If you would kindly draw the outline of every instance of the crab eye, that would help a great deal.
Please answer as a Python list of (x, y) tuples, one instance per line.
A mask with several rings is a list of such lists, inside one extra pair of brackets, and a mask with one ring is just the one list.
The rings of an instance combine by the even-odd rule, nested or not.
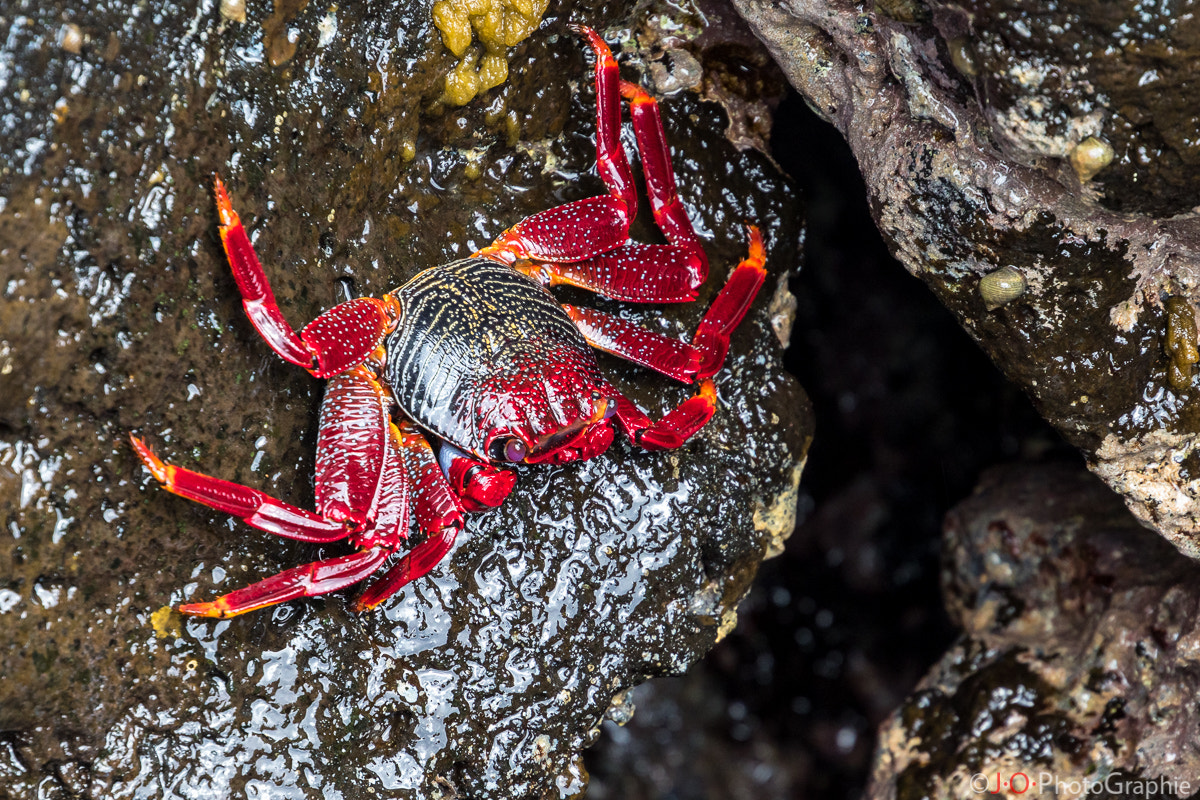
[(490, 448), (492, 459), (499, 461), (506, 461), (514, 463), (523, 461), (527, 452), (524, 442), (518, 438), (513, 437), (505, 439), (499, 439), (492, 443)]
[(514, 463), (522, 461), (525, 457), (526, 453), (526, 445), (519, 439), (514, 438), (509, 440), (505, 446), (504, 451), (505, 458), (509, 461)]

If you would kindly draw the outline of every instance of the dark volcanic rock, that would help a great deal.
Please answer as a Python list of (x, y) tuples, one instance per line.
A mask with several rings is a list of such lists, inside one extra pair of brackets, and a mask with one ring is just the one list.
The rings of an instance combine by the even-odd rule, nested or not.
[[(513, 51), (510, 82), (459, 110), (440, 104), (442, 78), (452, 65), (423, 5), (356, 10), (338, 6), (250, 3), (244, 25), (221, 17), (216, 5), (17, 3), (0, 10), (7, 37), (0, 49), (0, 401), (0, 634), (9, 645), (0, 657), (0, 794), (13, 797), (124, 796), (473, 797), (575, 796), (587, 782), (576, 755), (592, 740), (613, 695), (647, 677), (682, 672), (727, 628), (761, 558), (791, 531), (798, 471), (811, 431), (805, 396), (779, 366), (778, 286), (797, 262), (800, 233), (796, 198), (766, 156), (729, 143), (722, 109), (683, 91), (662, 104), (683, 196), (712, 260), (714, 274), (697, 304), (641, 309), (582, 297), (662, 331), (687, 335), (744, 247), (743, 220), (763, 226), (773, 275), (734, 339), (715, 420), (682, 451), (648, 455), (619, 442), (606, 456), (572, 468), (528, 468), (505, 507), (470, 519), (467, 535), (442, 566), (373, 613), (355, 617), (342, 593), (217, 623), (180, 619), (164, 606), (213, 596), (289, 566), (344, 552), (269, 537), (163, 491), (144, 472), (124, 438), (135, 429), (175, 463), (255, 486), (298, 505), (309, 506), (319, 383), (274, 357), (247, 323), (217, 239), (209, 175), (223, 173), (289, 319), (300, 324), (351, 293), (380, 294), (426, 266), (465, 255), (529, 212), (603, 191), (592, 170), (592, 102), (584, 49), (562, 22), (587, 21), (616, 41), (625, 29), (615, 6), (578, 6)], [(605, 358), (604, 369), (642, 406), (659, 415), (688, 395), (685, 388)], [(623, 58), (631, 78), (643, 64), (633, 44)], [(644, 212), (635, 235), (657, 236)]]
[[(1189, 555), (1200, 556), (1200, 416), (1195, 310), (1200, 294), (1200, 218), (1190, 209), (1200, 203), (1192, 175), (1200, 133), (1195, 82), (1180, 76), (1194, 69), (1197, 27), (1189, 12), (1121, 22), (1121, 11), (1108, 5), (1058, 7), (1018, 42), (1029, 17), (1020, 3), (964, 3), (962, 13), (899, 0), (867, 8), (841, 0), (793, 0), (783, 4), (736, 0), (737, 6), (809, 103), (843, 133), (858, 159), (877, 223), (898, 259), (928, 286), (1009, 377), (1029, 393), (1043, 416), (1087, 455), (1097, 473), (1126, 497), (1133, 512)], [(1085, 183), (1080, 168), (1104, 162), (1091, 147), (1075, 167), (1063, 157), (1099, 134), (1117, 151), (1114, 161)], [(1018, 98), (1012, 91), (993, 96), (989, 87), (1033, 80), (1040, 69), (1055, 80), (1038, 90), (1059, 100), (1052, 108), (1033, 102), (1035, 86)], [(1098, 54), (1093, 69), (1081, 41), (1095, 50), (1123, 40), (1102, 32), (1126, 26), (1127, 54)], [(1003, 269), (1019, 275), (1015, 291), (999, 299), (985, 277)], [(1030, 113), (1043, 110), (1049, 144), (1039, 150), (1032, 145)], [(1165, 60), (1157, 82), (1146, 76), (1146, 53), (1161, 47)], [(1118, 99), (1118, 87), (1128, 88), (1147, 77), (1137, 106)], [(1014, 74), (1015, 65), (1037, 49), (1029, 72)], [(1159, 87), (1170, 75), (1176, 97)], [(1079, 121), (1097, 108), (1099, 123)], [(1150, 190), (1128, 188), (1145, 179)]]
[(1021, 773), (1039, 784), (1040, 793), (1061, 796), (1187, 796), (1199, 789), (1200, 755), (1196, 749), (1196, 659), (1200, 646), (1200, 568), (1141, 527), (1108, 489), (1076, 467), (1015, 465), (989, 472), (976, 493), (946, 517), (944, 584), (949, 612), (966, 632), (883, 728), (869, 798), (972, 797), (995, 789), (998, 774), (1006, 797), (1025, 793), (1018, 776), (1010, 794), (1003, 784)]

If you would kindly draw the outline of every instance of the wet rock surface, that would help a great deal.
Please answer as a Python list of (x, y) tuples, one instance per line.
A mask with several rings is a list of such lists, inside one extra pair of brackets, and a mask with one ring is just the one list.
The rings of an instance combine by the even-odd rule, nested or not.
[[(800, 236), (795, 196), (766, 156), (729, 143), (723, 109), (682, 91), (662, 103), (683, 196), (715, 267), (699, 303), (669, 309), (632, 307), (585, 298), (658, 330), (687, 335), (744, 247), (742, 220), (763, 226), (773, 276), (737, 334), (719, 386), (720, 413), (685, 451), (645, 455), (620, 442), (606, 456), (575, 467), (528, 469), (505, 507), (471, 519), (460, 545), (430, 578), (406, 588), (376, 614), (354, 616), (343, 593), (217, 623), (182, 620), (160, 610), (185, 599), (202, 599), (339, 550), (274, 539), (162, 491), (141, 469), (124, 438), (135, 429), (179, 465), (251, 485), (298, 505), (309, 505), (319, 383), (271, 355), (246, 321), (217, 240), (208, 176), (221, 170), (289, 319), (298, 324), (349, 295), (385, 292), (425, 266), (468, 254), (527, 213), (603, 190), (592, 173), (592, 100), (583, 48), (561, 23), (584, 20), (623, 42), (624, 8), (594, 5), (563, 11), (511, 54), (511, 81), (464, 109), (446, 110), (439, 96), (454, 59), (441, 48), (424, 5), (374, 10), (362, 18), (340, 5), (248, 6), (241, 24), (209, 5), (148, 7), (112, 2), (87, 8), (16, 2), (1, 11), (10, 33), (0, 50), (0, 285), (0, 500), (6, 525), (0, 555), (0, 634), (12, 645), (0, 657), (0, 790), (13, 797), (257, 795), (320, 797), (575, 796), (587, 783), (578, 759), (615, 694), (651, 676), (681, 672), (726, 631), (761, 558), (790, 531), (798, 472), (811, 430), (804, 394), (781, 369), (771, 296), (797, 259)], [(602, 364), (621, 388), (655, 415), (684, 399), (687, 389), (605, 358)], [(628, 78), (639, 76), (639, 44), (624, 53)], [(656, 236), (645, 212), (634, 235)]]
[(1194, 700), (1199, 569), (1141, 526), (1102, 483), (1077, 467), (1016, 465), (989, 471), (977, 491), (946, 518), (943, 580), (949, 613), (964, 633), (883, 728), (869, 798), (974, 797), (994, 789), (1007, 796), (1038, 792), (1060, 796), (1190, 796), (1199, 789), (1200, 759), (1193, 744), (1198, 719)]
[(969, 81), (999, 143), (1012, 156), (1027, 163), (1068, 159), (1080, 144), (1094, 137), (1111, 147), (1111, 162), (1096, 173), (1092, 186), (1105, 208), (1164, 217), (1192, 211), (1200, 199), (1195, 187), (1200, 180), (1200, 118), (1196, 111), (1195, 59), (1200, 43), (1200, 24), (1190, 3), (1175, 7), (1143, 2), (1048, 4), (987, 1), (931, 4), (934, 21), (960, 74)]
[(679, 800), (792, 800), (796, 797), (857, 800), (863, 796), (880, 726), (959, 635), (943, 609), (939, 578), (942, 520), (949, 510), (972, 492), (983, 469), (1000, 462), (1063, 459), (1082, 467), (1082, 459), (1038, 415), (1022, 392), (1006, 380), (926, 288), (896, 265), (873, 226), (855, 161), (839, 132), (817, 118), (798, 95), (792, 95), (776, 109), (772, 154), (800, 186), (807, 208), (804, 268), (791, 284), (799, 305), (786, 364), (811, 396), (818, 425), (801, 484), (797, 529), (779, 557), (765, 562), (739, 612), (738, 626), (684, 677), (647, 682), (630, 693), (636, 712), (621, 728), (609, 720), (597, 745), (585, 752), (590, 797), (637, 800), (673, 797)]
[[(939, 15), (921, 3), (883, 3), (869, 10), (838, 0), (797, 0), (784, 5), (740, 0), (734, 3), (767, 45), (795, 88), (844, 134), (857, 158), (877, 222), (900, 262), (927, 285), (1009, 377), (1031, 395), (1040, 413), (1087, 455), (1097, 473), (1127, 498), (1132, 512), (1190, 556), (1200, 556), (1200, 478), (1194, 465), (1200, 433), (1195, 365), (1173, 344), (1192, 335), (1167, 309), (1167, 298), (1180, 297), (1193, 312), (1200, 295), (1200, 220), (1191, 210), (1198, 195), (1153, 188), (1161, 203), (1147, 202), (1145, 193), (1121, 188), (1143, 175), (1142, 153), (1155, 153), (1167, 131), (1196, 130), (1196, 117), (1161, 109), (1176, 99), (1153, 101), (1154, 126), (1129, 127), (1113, 114), (1099, 133), (1114, 143), (1116, 158), (1085, 185), (1069, 159), (1014, 151), (1011, 136), (992, 125), (1002, 105), (980, 107), (991, 79), (963, 53), (964, 35), (1003, 37), (1008, 27), (971, 28), (971, 14)], [(997, 305), (980, 290), (984, 278), (1004, 268), (1021, 274), (1025, 290)], [(1025, 46), (1056, 50), (1037, 63), (1062, 64), (1084, 56), (1061, 51), (1077, 40), (1076, 35), (1037, 39)], [(1188, 62), (1177, 37), (1190, 43), (1193, 21), (1182, 11), (1161, 46)], [(1138, 57), (1127, 59), (1100, 59), (1128, 87), (1145, 72)], [(978, 25), (1007, 12), (1011, 29), (1023, 19), (1019, 5), (980, 8)], [(1070, 11), (1094, 22), (1083, 34), (1116, 24), (1115, 13), (1094, 14), (1075, 6)], [(1182, 136), (1176, 175), (1192, 157), (1195, 135)], [(1182, 80), (1176, 109), (1196, 107), (1193, 86)], [(1071, 145), (1097, 132), (1081, 128), (1054, 134)], [(1150, 35), (1139, 26), (1129, 34), (1135, 52)], [(1145, 180), (1163, 182), (1177, 156), (1163, 151), (1164, 177)], [(1003, 70), (1009, 56), (994, 48), (993, 68)], [(1119, 212), (1109, 193), (1130, 200)], [(1146, 104), (1160, 90), (1142, 86)]]

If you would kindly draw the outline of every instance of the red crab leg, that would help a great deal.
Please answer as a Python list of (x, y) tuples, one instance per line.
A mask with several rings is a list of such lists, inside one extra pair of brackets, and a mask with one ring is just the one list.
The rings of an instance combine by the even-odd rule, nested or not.
[(290, 600), (328, 593), (364, 580), (384, 562), (391, 552), (385, 548), (371, 548), (340, 557), (317, 561), (290, 569), (229, 593), (211, 602), (180, 605), (178, 610), (185, 615), (226, 618)]
[(220, 224), (219, 230), (224, 249), (250, 321), (272, 349), (288, 362), (304, 367), (317, 377), (328, 377), (360, 363), (378, 347), (384, 335), (394, 327), (399, 311), (395, 298), (359, 298), (336, 306), (314, 320), (297, 335), (280, 311), (266, 276), (237, 213), (233, 209), (225, 187), (219, 176), (214, 175), (214, 191)]
[(657, 371), (682, 382), (691, 383), (695, 378), (701, 362), (701, 353), (693, 347), (679, 340), (647, 330), (629, 321), (599, 311), (564, 304), (563, 308), (592, 347)]
[(657, 245), (629, 243), (584, 261), (572, 263), (555, 263), (519, 262), (514, 265), (518, 270), (547, 286), (563, 284), (579, 287), (617, 300), (653, 303), (687, 302), (695, 299), (706, 268), (698, 257), (671, 245)]
[(445, 527), (463, 528), (464, 523), (461, 504), (451, 490), (446, 478), (427, 440), (412, 422), (405, 420), (398, 423), (400, 457), (413, 485), (414, 513), (418, 527), (428, 536), (436, 535)]
[(692, 340), (692, 345), (704, 355), (696, 377), (705, 378), (715, 374), (721, 367), (728, 351), (730, 335), (744, 317), (765, 279), (765, 251), (760, 231), (754, 225), (747, 225), (749, 244), (747, 256), (741, 260), (703, 318)]
[(715, 388), (710, 378), (721, 368), (728, 350), (730, 335), (744, 317), (765, 278), (765, 252), (760, 232), (753, 226), (748, 226), (749, 253), (737, 266), (700, 323), (691, 345), (643, 329), (629, 322), (597, 311), (568, 306), (563, 306), (584, 337), (592, 346), (682, 381), (699, 380), (698, 393), (673, 410), (656, 423), (624, 396), (618, 398), (617, 419), (622, 428), (638, 445), (648, 449), (667, 449), (678, 447), (705, 424), (714, 413), (716, 402)]
[(594, 31), (583, 26), (571, 26), (586, 37), (596, 55), (595, 75), (597, 119), (596, 144), (597, 168), (610, 194), (573, 202), (532, 215), (503, 233), (496, 241), (476, 254), (510, 264), (521, 259), (563, 262), (583, 261), (627, 243), (629, 223), (637, 213), (636, 188), (626, 153), (620, 141), (621, 122), (618, 66), (606, 44)]
[[(351, 535), (352, 541), (365, 549), (346, 556), (315, 562), (288, 570), (220, 597), (214, 601), (179, 606), (181, 613), (196, 616), (227, 617), (294, 599), (327, 593), (362, 581), (380, 566), (395, 550), (406, 536), (409, 495), (409, 483), (398, 454), (399, 431), (388, 421), (379, 473), (374, 482), (379, 484), (375, 522), (363, 532)], [(322, 409), (322, 421), (325, 422), (329, 395)], [(335, 445), (346, 444), (345, 437), (335, 437)], [(321, 433), (326, 434), (329, 429), (323, 424)]]
[(573, 202), (531, 215), (507, 230), (490, 245), (474, 254), (510, 265), (521, 259), (566, 262), (586, 260), (613, 249), (627, 242), (629, 222), (624, 201), (619, 197), (604, 195)]
[(356, 611), (373, 608), (407, 584), (429, 572), (450, 551), (457, 536), (463, 527), (462, 507), (452, 491), (426, 439), (412, 423), (403, 420), (398, 427), (400, 454), (413, 485), (414, 511), (419, 527), (427, 535), (426, 540), (414, 548), (379, 579), (368, 587), (355, 606)]
[(730, 335), (743, 318), (765, 277), (765, 253), (760, 233), (756, 227), (749, 226), (749, 253), (737, 266), (700, 323), (691, 345), (647, 330), (629, 321), (598, 311), (564, 304), (564, 309), (591, 346), (684, 382), (710, 377), (720, 369), (728, 350)]
[(644, 89), (633, 83), (620, 81), (621, 94), (630, 101), (631, 118), (642, 162), (647, 191), (654, 219), (670, 243), (699, 258), (703, 268), (697, 286), (707, 277), (708, 261), (677, 193), (677, 185), (671, 162), (669, 149), (666, 143), (658, 104)]
[(449, 527), (444, 529), (437, 535), (421, 543), (406, 555), (379, 579), (371, 584), (355, 604), (354, 610), (359, 612), (372, 609), (409, 583), (425, 575), (444, 558), (452, 548), (459, 532), (458, 528)]
[(595, 56), (595, 82), (597, 115), (596, 136), (597, 170), (612, 195), (623, 199), (628, 218), (631, 222), (637, 214), (636, 189), (626, 152), (620, 141), (621, 121), (619, 89), (620, 82), (618, 65), (605, 41), (593, 29), (580, 25), (570, 25), (572, 29), (586, 38)]
[(345, 538), (351, 533), (351, 529), (345, 525), (280, 501), (255, 489), (168, 464), (160, 460), (144, 441), (131, 434), (130, 439), (142, 461), (156, 479), (170, 492), (240, 518), (253, 527), (287, 538), (316, 542), (329, 542)]
[(673, 449), (679, 447), (710, 420), (716, 409), (716, 393), (712, 379), (702, 379), (698, 386), (698, 393), (674, 409), (656, 423), (624, 396), (618, 396), (616, 419), (625, 433), (639, 446), (647, 450)]
[(407, 535), (412, 483), (401, 457), (400, 432), (390, 419), (391, 397), (373, 372), (365, 366), (359, 366), (331, 379), (321, 405), (316, 460), (315, 491), (317, 511), (329, 519), (343, 520), (359, 527), (350, 540), (358, 547), (382, 546), (395, 548)]
[(317, 511), (325, 517), (361, 526), (373, 518), (379, 496), (385, 458), (388, 454), (390, 422), (388, 416), (389, 401), (381, 384), (365, 366), (359, 366), (329, 380), (320, 410), (314, 486)]

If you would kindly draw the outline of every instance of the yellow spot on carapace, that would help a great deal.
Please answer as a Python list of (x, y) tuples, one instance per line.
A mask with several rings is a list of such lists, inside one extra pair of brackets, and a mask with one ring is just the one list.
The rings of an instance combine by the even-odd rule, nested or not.
[[(524, 40), (537, 27), (548, 5), (548, 0), (438, 0), (433, 7), (433, 20), (449, 50), (462, 60), (446, 77), (446, 101), (459, 106), (468, 102), (477, 94), (499, 85), (507, 78), (507, 49)], [(478, 46), (472, 44), (477, 38)]]
[(151, 624), (157, 638), (165, 638), (169, 636), (177, 638), (182, 636), (182, 617), (172, 606), (163, 606), (151, 614)]

